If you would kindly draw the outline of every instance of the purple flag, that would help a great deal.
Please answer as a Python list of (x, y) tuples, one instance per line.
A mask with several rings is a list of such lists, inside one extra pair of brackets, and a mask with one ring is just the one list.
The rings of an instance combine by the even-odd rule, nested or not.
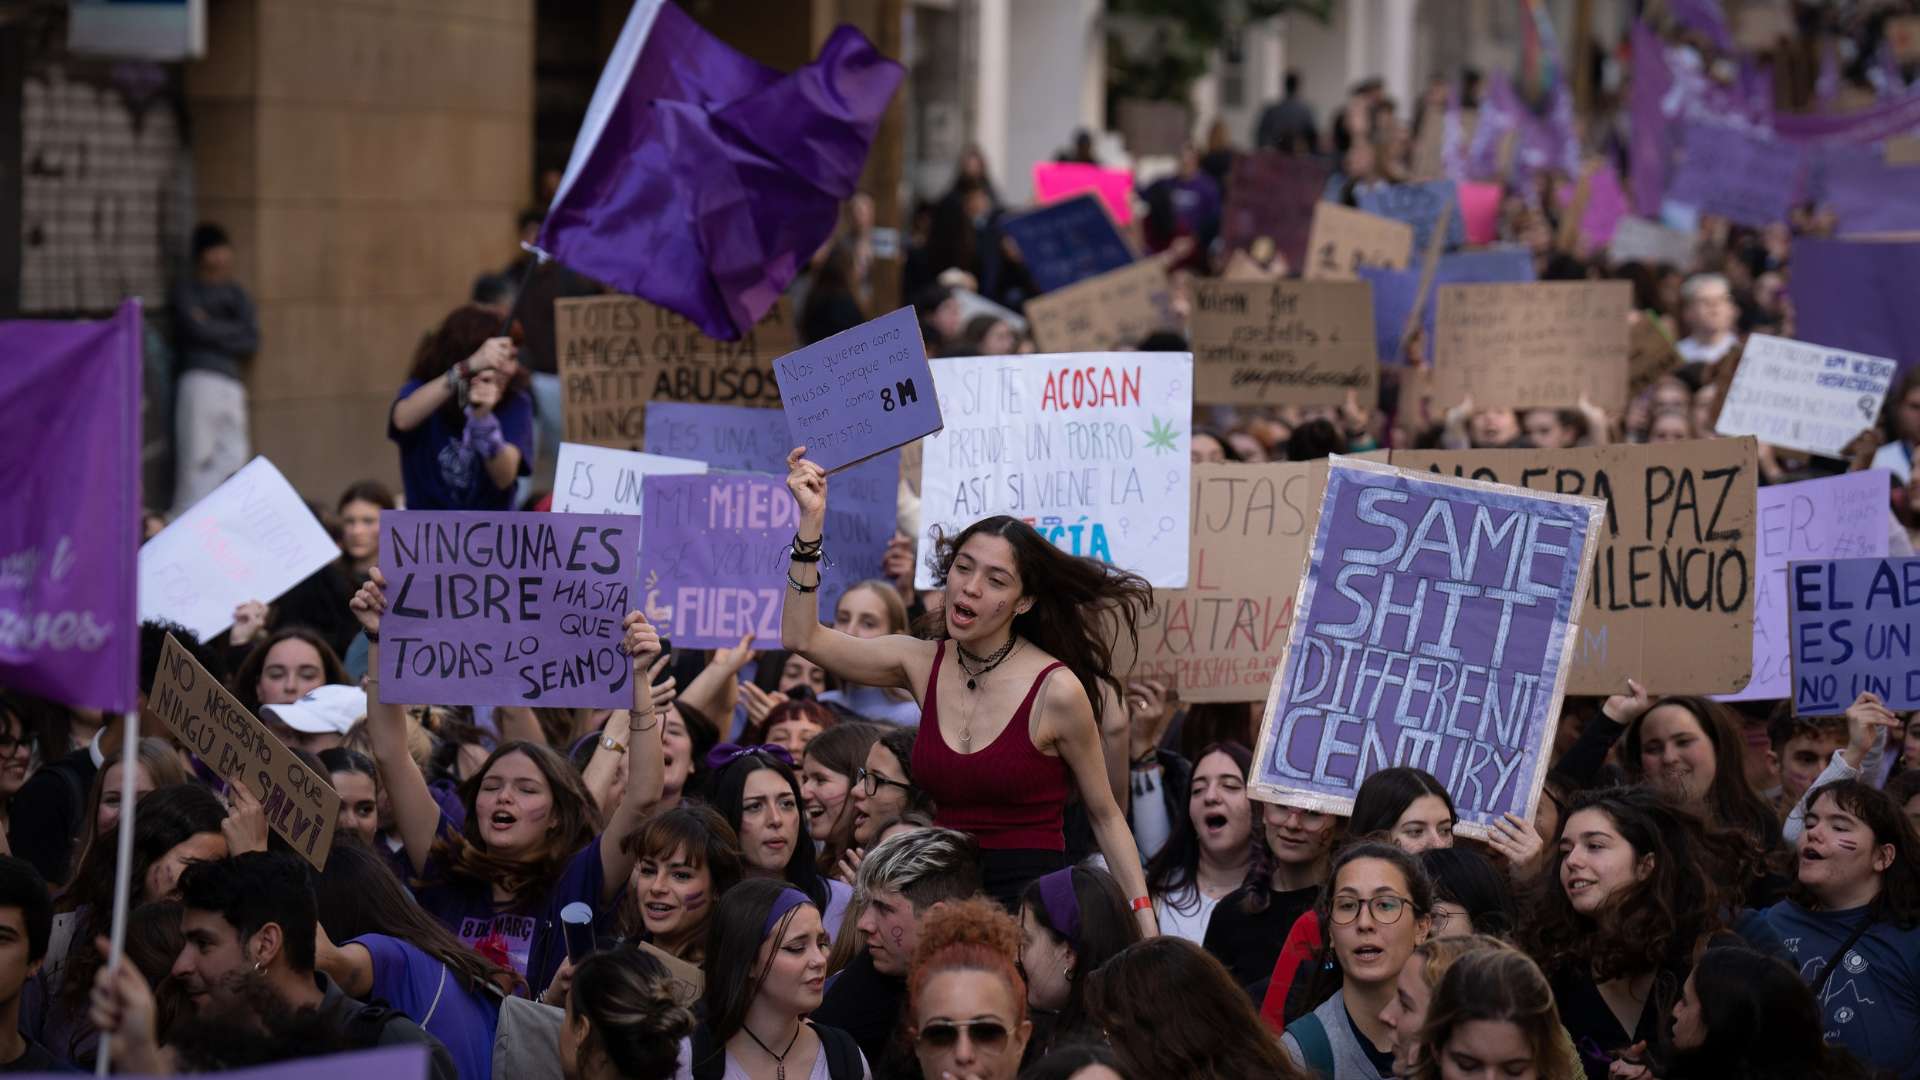
[(540, 237), (539, 247), (573, 269), (679, 313), (716, 339), (735, 340), (756, 324), (834, 229), (839, 202), (852, 196), (882, 116), (904, 76), (903, 66), (882, 56), (857, 29), (838, 27), (815, 61), (786, 76), (746, 58), (713, 37), (668, 0), (637, 0), (601, 76)]
[(137, 707), (137, 618), (135, 525), (140, 510), (139, 469), (142, 317), (138, 300), (127, 300), (111, 319), (98, 322), (0, 321), (0, 431), (0, 475), (6, 476), (6, 509), (0, 512), (0, 684), (76, 706), (124, 713)]
[[(1573, 104), (1571, 90), (1563, 81), (1552, 90), (1545, 115), (1533, 112), (1519, 97), (1506, 75), (1494, 72), (1487, 79), (1488, 93), (1480, 108), (1479, 119), (1463, 162), (1467, 174), (1456, 179), (1502, 178), (1522, 187), (1536, 172), (1555, 171), (1574, 176), (1580, 172), (1579, 142), (1573, 128)], [(1503, 145), (1510, 135), (1514, 141), (1509, 176), (1502, 177), (1501, 164)]]
[(1920, 305), (1914, 304), (1910, 282), (1920, 279), (1920, 243), (1834, 240), (1802, 237), (1792, 243), (1789, 291), (1795, 310), (1795, 335), (1799, 340), (1893, 359), (1905, 370), (1920, 361)]

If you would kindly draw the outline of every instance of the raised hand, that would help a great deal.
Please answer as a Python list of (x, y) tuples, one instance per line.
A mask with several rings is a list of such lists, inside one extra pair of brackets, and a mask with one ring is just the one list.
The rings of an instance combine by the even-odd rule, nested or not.
[(370, 640), (377, 640), (381, 618), (387, 606), (384, 590), (386, 584), (382, 571), (376, 566), (370, 568), (370, 580), (362, 585), (350, 601), (349, 606)]
[(1628, 678), (1627, 683), (1629, 693), (1622, 695), (1614, 695), (1607, 698), (1602, 707), (1603, 714), (1609, 719), (1622, 726), (1629, 726), (1652, 707), (1653, 700), (1647, 690), (1634, 679)]
[(268, 824), (261, 801), (243, 780), (235, 779), (229, 783), (227, 794), (228, 813), (221, 825), (221, 831), (226, 839), (230, 856), (248, 852), (265, 852), (268, 848)]
[[(824, 519), (827, 489), (827, 475), (818, 464), (805, 459), (805, 447), (796, 447), (787, 458), (789, 470), (787, 485), (794, 498), (802, 518), (816, 524)], [(819, 537), (802, 537), (811, 540)]]
[(229, 641), (234, 647), (244, 645), (253, 640), (265, 627), (268, 614), (267, 605), (256, 599), (243, 602), (235, 608), (233, 616), (233, 625), (229, 633)]

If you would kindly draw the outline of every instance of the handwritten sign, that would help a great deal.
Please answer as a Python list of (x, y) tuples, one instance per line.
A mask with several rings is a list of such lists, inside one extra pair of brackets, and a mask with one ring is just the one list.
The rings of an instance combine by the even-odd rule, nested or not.
[(1420, 473), (1341, 457), (1332, 462), (1283, 658), (1269, 693), (1251, 785), (1261, 799), (1336, 813), (1351, 812), (1353, 795), (1368, 776), (1387, 766), (1414, 766), (1436, 775), (1454, 797), (1459, 833), (1484, 836), (1504, 812), (1530, 818), (1544, 778), (1597, 547), (1604, 503), (1594, 498), (1542, 493)]
[(1890, 514), (1888, 507), (1889, 473), (1885, 470), (1871, 470), (1758, 488), (1754, 575), (1753, 677), (1741, 691), (1720, 697), (1728, 701), (1780, 699), (1792, 696), (1791, 653), (1788, 629), (1788, 567), (1790, 562), (1888, 555)]
[(1753, 435), (1764, 443), (1836, 458), (1845, 457), (1844, 447), (1877, 422), (1881, 406), (1898, 369), (1893, 360), (1756, 333), (1749, 336), (1716, 423), (1718, 435)]
[(1039, 347), (1054, 352), (1101, 351), (1137, 346), (1145, 337), (1159, 330), (1180, 325), (1180, 319), (1172, 307), (1172, 298), (1163, 261), (1151, 257), (1030, 300), (1025, 307)]
[(178, 742), (224, 780), (245, 784), (261, 801), (268, 825), (316, 868), (324, 869), (338, 821), (341, 799), (324, 774), (311, 773), (292, 752), (196, 661), (192, 654), (167, 634), (145, 711), (162, 722)]
[(675, 402), (650, 402), (647, 407), (647, 432), (645, 446), (648, 453), (698, 461), (716, 469), (782, 474), (786, 473), (785, 459), (793, 447), (787, 421), (780, 410), (740, 406), (707, 405)]
[(1617, 694), (1631, 676), (1659, 693), (1729, 693), (1743, 688), (1752, 673), (1757, 446), (1753, 439), (1708, 439), (1658, 445), (1620, 445), (1562, 450), (1393, 451), (1392, 464), (1486, 481), (1607, 499), (1607, 512), (1568, 693), (1588, 695)]
[(1189, 579), (1185, 589), (1156, 590), (1154, 607), (1140, 616), (1138, 656), (1131, 674), (1175, 687), (1184, 702), (1264, 701), (1293, 619), (1296, 589), (1301, 578), (1326, 476), (1326, 462), (1259, 464), (1203, 464), (1193, 466)]
[(626, 295), (562, 299), (555, 302), (555, 325), (558, 366), (562, 384), (564, 431), (570, 441), (630, 450), (642, 449), (646, 402), (653, 399), (776, 406), (780, 399), (770, 362), (796, 346), (790, 303), (784, 299), (749, 333), (733, 343), (709, 338), (682, 315)]
[(256, 457), (210, 494), (199, 501), (138, 551), (139, 619), (174, 621), (207, 641), (231, 627), (234, 608), (249, 600), (272, 601), (340, 555), (339, 549), (281, 473), (265, 457)]
[(1795, 715), (1839, 715), (1863, 692), (1873, 692), (1895, 713), (1920, 708), (1920, 655), (1915, 646), (1920, 637), (1920, 555), (1897, 558), (1861, 558), (1796, 562), (1790, 565), (1789, 611), (1792, 646)]
[(934, 588), (930, 559), (936, 529), (950, 537), (982, 517), (1005, 513), (1029, 522), (1059, 548), (1141, 573), (1156, 587), (1181, 587), (1187, 583), (1193, 361), (1187, 353), (1082, 353), (1008, 357), (958, 357), (935, 360), (933, 370), (948, 430), (923, 444), (919, 588)]
[(1236, 155), (1230, 170), (1220, 232), (1228, 250), (1250, 249), (1262, 237), (1269, 240), (1295, 273), (1306, 265), (1308, 244), (1317, 205), (1332, 173), (1329, 165), (1316, 159), (1290, 156), (1273, 150)]
[(1690, 119), (1684, 123), (1682, 142), (1667, 191), (1668, 199), (1704, 213), (1722, 216), (1738, 224), (1759, 228), (1785, 220), (1802, 187), (1803, 152), (1794, 144), (1763, 133)]
[(1378, 216), (1407, 224), (1413, 229), (1411, 251), (1423, 253), (1430, 249), (1434, 231), (1444, 215), (1447, 223), (1443, 249), (1452, 251), (1466, 242), (1464, 219), (1458, 211), (1458, 192), (1454, 181), (1442, 179), (1419, 184), (1384, 184), (1367, 186), (1356, 191), (1355, 200), (1359, 209)]
[[(782, 478), (756, 474), (712, 474), (705, 476), (656, 476), (644, 481), (648, 511), (642, 523), (640, 571), (647, 616), (679, 647), (710, 648), (737, 645), (741, 636), (751, 632), (764, 642), (778, 641), (788, 566), (786, 549), (798, 525), (797, 510)], [(822, 536), (830, 549), (835, 540), (831, 523)]]
[(652, 454), (564, 442), (559, 445), (552, 510), (562, 513), (616, 513), (638, 515), (642, 512), (642, 479), (649, 475), (700, 474), (708, 470), (705, 462)]
[(1082, 195), (1010, 217), (1001, 224), (1002, 231), (1015, 242), (1035, 286), (1046, 293), (1134, 262), (1134, 254), (1100, 200), (1092, 195)]
[(1133, 220), (1131, 201), (1133, 186), (1132, 171), (1074, 162), (1036, 162), (1031, 169), (1036, 201), (1042, 204), (1050, 204), (1085, 193), (1098, 195), (1116, 222), (1124, 227)]
[(782, 356), (775, 365), (793, 445), (807, 447), (808, 457), (831, 473), (941, 430), (941, 417), (914, 308), (905, 307)]
[(389, 606), (381, 625), (383, 700), (397, 703), (626, 708), (631, 702), (631, 661), (620, 651), (633, 583), (638, 532), (630, 518), (611, 514), (389, 511), (382, 513), (380, 565), (387, 577)]
[(1411, 259), (1414, 230), (1407, 225), (1335, 203), (1321, 202), (1315, 206), (1308, 246), (1308, 256), (1302, 274), (1307, 279), (1353, 280), (1363, 268), (1376, 267), (1405, 270)]
[(1349, 392), (1356, 392), (1364, 403), (1377, 395), (1378, 367), (1374, 343), (1370, 285), (1364, 282), (1287, 280), (1265, 283), (1195, 282), (1191, 330), (1195, 361), (1195, 399), (1202, 403), (1267, 404), (1341, 404)]
[(1625, 409), (1628, 378), (1630, 283), (1622, 282), (1556, 282), (1492, 285), (1448, 285), (1437, 289), (1433, 392), (1441, 401), (1454, 402), (1471, 395), (1478, 408), (1516, 408), (1571, 405), (1584, 393), (1598, 406), (1616, 412)]
[(1692, 234), (1642, 218), (1628, 216), (1619, 220), (1606, 247), (1614, 263), (1638, 262), (1682, 268), (1690, 267), (1694, 257), (1695, 239)]

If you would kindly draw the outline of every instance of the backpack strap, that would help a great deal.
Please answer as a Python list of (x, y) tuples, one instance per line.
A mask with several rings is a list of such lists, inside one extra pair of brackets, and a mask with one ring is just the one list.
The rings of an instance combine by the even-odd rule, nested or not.
[(1333, 1080), (1335, 1073), (1335, 1065), (1332, 1047), (1324, 1025), (1316, 1014), (1307, 1012), (1286, 1028), (1286, 1034), (1291, 1035), (1300, 1049), (1305, 1067), (1324, 1080)]
[(857, 1043), (850, 1034), (838, 1028), (821, 1025), (810, 1024), (821, 1042), (831, 1080), (861, 1080), (865, 1073), (861, 1052)]

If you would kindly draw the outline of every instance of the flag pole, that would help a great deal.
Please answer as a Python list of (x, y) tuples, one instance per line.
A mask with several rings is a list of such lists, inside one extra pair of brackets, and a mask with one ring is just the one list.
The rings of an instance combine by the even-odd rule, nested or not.
[[(136, 763), (138, 759), (139, 713), (132, 711), (122, 714), (125, 728), (120, 760), (122, 765), (114, 895), (111, 919), (110, 948), (107, 964), (109, 970), (117, 967), (123, 959), (130, 893), (134, 832)], [(95, 1076), (107, 1077), (111, 1067), (111, 1037), (100, 1039)], [(93, 942), (82, 942), (78, 947), (93, 948)]]
[(510, 330), (524, 292), (537, 268), (552, 258), (548, 253), (528, 242), (522, 241), (519, 247), (533, 257), (522, 271), (516, 284), (510, 305), (494, 337), (505, 336)]

